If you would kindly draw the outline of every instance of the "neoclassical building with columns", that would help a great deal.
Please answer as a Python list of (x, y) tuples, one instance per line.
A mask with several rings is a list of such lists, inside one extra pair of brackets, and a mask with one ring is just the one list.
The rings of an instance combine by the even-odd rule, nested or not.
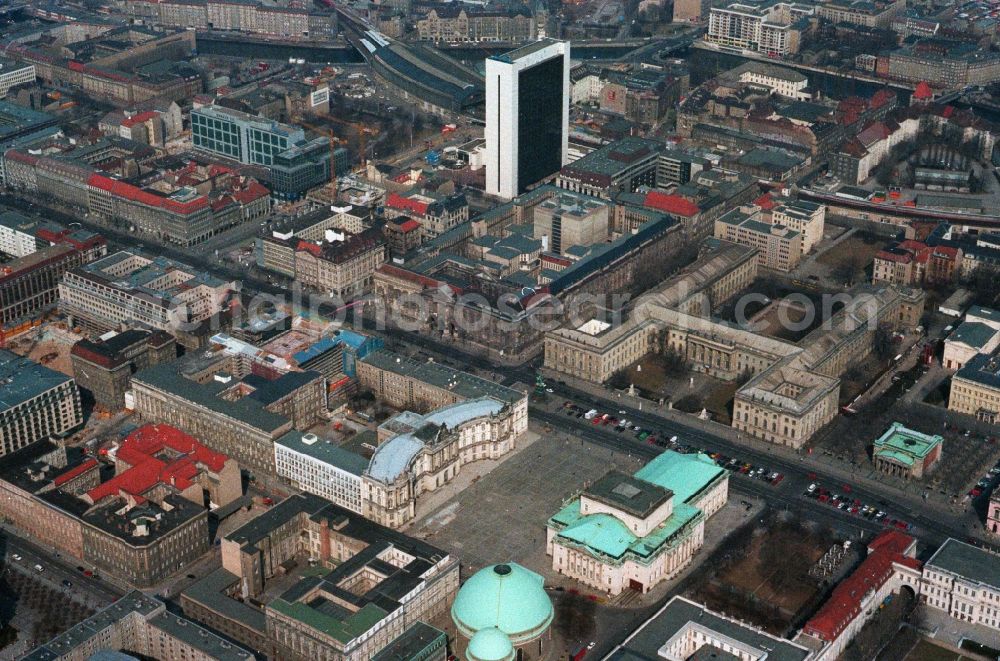
[(631, 476), (614, 469), (570, 499), (547, 523), (546, 553), (551, 556), (554, 571), (614, 596), (628, 588), (644, 594), (661, 582), (677, 575), (704, 544), (704, 523), (728, 501), (728, 472), (705, 455), (684, 455), (668, 450)]

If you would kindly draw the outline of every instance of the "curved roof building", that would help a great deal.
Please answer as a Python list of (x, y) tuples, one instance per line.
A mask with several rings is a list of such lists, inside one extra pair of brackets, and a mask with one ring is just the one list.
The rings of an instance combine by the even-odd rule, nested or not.
[(481, 630), (474, 635), (470, 641), (465, 654), (470, 661), (511, 661), (515, 656), (515, 650), (508, 636), (495, 627)]
[[(510, 658), (502, 653), (512, 654), (514, 648), (538, 639), (548, 631), (554, 612), (552, 604), (544, 588), (544, 582), (541, 576), (515, 563), (508, 563), (485, 567), (470, 578), (459, 590), (451, 610), (452, 618), (461, 634), (471, 639), (467, 651), (469, 661), (500, 661)], [(509, 651), (501, 637), (510, 645)]]

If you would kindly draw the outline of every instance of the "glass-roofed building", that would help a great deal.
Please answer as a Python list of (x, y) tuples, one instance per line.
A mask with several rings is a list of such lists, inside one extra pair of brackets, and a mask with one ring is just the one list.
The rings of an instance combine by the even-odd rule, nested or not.
[(631, 476), (614, 469), (572, 498), (547, 523), (547, 554), (552, 556), (553, 570), (612, 595), (631, 589), (644, 593), (660, 582), (672, 578), (685, 567), (704, 542), (704, 522), (725, 504), (728, 498), (728, 472), (705, 455), (684, 455), (668, 450)]

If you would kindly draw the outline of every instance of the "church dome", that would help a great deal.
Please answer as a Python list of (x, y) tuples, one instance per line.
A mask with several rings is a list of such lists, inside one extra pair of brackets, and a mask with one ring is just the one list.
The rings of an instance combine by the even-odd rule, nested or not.
[(479, 631), (473, 635), (467, 648), (466, 655), (468, 661), (511, 661), (514, 657), (514, 648), (509, 637), (497, 628), (488, 628)]
[(459, 590), (451, 610), (452, 618), (463, 635), (472, 638), (484, 629), (499, 629), (515, 646), (539, 637), (549, 626), (553, 618), (553, 606), (544, 589), (544, 582), (541, 576), (515, 563), (509, 563), (485, 567), (470, 578)]

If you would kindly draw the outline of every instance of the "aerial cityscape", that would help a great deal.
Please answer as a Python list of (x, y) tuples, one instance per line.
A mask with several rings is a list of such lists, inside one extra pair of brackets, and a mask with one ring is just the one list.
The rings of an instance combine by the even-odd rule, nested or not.
[(0, 661), (1000, 661), (1000, 0), (0, 0)]

